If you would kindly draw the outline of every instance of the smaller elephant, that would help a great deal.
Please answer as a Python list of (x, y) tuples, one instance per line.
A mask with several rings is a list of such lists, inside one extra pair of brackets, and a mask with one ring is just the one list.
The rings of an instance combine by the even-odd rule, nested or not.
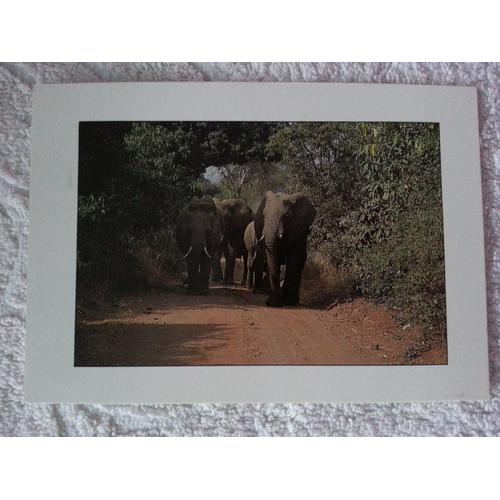
[(176, 241), (187, 262), (188, 280), (187, 292), (193, 294), (208, 294), (210, 271), (215, 250), (220, 243), (222, 235), (216, 213), (215, 205), (212, 199), (208, 197), (203, 198), (193, 197), (188, 205), (180, 211), (176, 226)]
[(264, 245), (257, 240), (255, 233), (255, 226), (253, 220), (247, 227), (244, 234), (245, 245), (248, 253), (247, 264), (247, 287), (250, 292), (254, 293), (259, 291), (264, 292), (268, 287), (265, 286), (265, 281), (267, 281), (267, 265), (265, 249)]
[(234, 285), (234, 280), (235, 262), (237, 258), (243, 257), (244, 264), (242, 284), (245, 285), (247, 280), (247, 252), (244, 240), (244, 233), (247, 226), (254, 218), (253, 212), (246, 202), (240, 199), (227, 199), (216, 202), (217, 211), (222, 219), (223, 229), (222, 249), (225, 259), (225, 265), (223, 283)]

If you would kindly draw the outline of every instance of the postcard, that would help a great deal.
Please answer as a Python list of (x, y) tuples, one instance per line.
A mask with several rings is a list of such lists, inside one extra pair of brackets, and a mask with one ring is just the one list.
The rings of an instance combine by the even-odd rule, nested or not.
[(28, 282), (26, 390), (27, 401), (120, 403), (382, 401), (478, 399), (489, 398), (484, 252), (476, 90), (464, 87), (306, 83), (183, 83), (57, 84), (36, 86), (34, 98)]

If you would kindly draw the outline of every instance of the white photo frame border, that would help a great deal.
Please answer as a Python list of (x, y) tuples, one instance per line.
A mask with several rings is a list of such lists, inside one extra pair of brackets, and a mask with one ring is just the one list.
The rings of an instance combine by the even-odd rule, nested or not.
[[(113, 403), (279, 402), (355, 402), (489, 399), (489, 380), (483, 223), (476, 89), (465, 87), (371, 84), (295, 83), (214, 83), (177, 82), (158, 83), (43, 84), (35, 86), (32, 127), (32, 163), (31, 167), (25, 399), (30, 402)], [(225, 366), (165, 367), (74, 367), (78, 156), (79, 123), (85, 121), (183, 121), (439, 122), (440, 132), (445, 256), (448, 357), (448, 365), (398, 366)]]

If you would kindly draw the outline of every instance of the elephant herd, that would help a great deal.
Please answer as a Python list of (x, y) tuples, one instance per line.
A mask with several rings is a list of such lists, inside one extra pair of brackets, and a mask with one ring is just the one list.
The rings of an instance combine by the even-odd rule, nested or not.
[[(213, 281), (234, 284), (235, 259), (242, 257), (244, 262), (243, 281), (251, 292), (263, 291), (269, 294), (265, 304), (269, 306), (296, 305), (299, 301), (299, 292), (302, 273), (307, 257), (307, 237), (316, 214), (314, 207), (306, 196), (300, 193), (290, 194), (273, 193), (268, 190), (255, 214), (242, 199), (214, 200), (210, 197), (194, 198), (180, 211), (176, 226), (176, 241), (187, 262), (187, 292), (193, 294), (208, 294), (210, 274)], [(285, 276), (281, 284), (281, 265), (285, 265)], [(224, 273), (221, 264), (222, 254), (225, 260)]]

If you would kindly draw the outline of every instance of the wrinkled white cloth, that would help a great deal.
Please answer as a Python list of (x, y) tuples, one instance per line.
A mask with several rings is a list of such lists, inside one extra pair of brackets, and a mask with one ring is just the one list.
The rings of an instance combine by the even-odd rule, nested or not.
[[(0, 435), (206, 435), (470, 435), (500, 435), (500, 344), (499, 340), (500, 270), (500, 64), (424, 63), (407, 64), (375, 63), (254, 63), (250, 64), (208, 63), (203, 64), (113, 63), (22, 64), (0, 63)], [(479, 90), (479, 104), (487, 276), (491, 387), (492, 401), (484, 402), (379, 404), (216, 404), (194, 405), (61, 405), (24, 404), (23, 399), (28, 204), (29, 190), (31, 106), (33, 85), (39, 82), (191, 81), (307, 81), (444, 84), (474, 86)]]

